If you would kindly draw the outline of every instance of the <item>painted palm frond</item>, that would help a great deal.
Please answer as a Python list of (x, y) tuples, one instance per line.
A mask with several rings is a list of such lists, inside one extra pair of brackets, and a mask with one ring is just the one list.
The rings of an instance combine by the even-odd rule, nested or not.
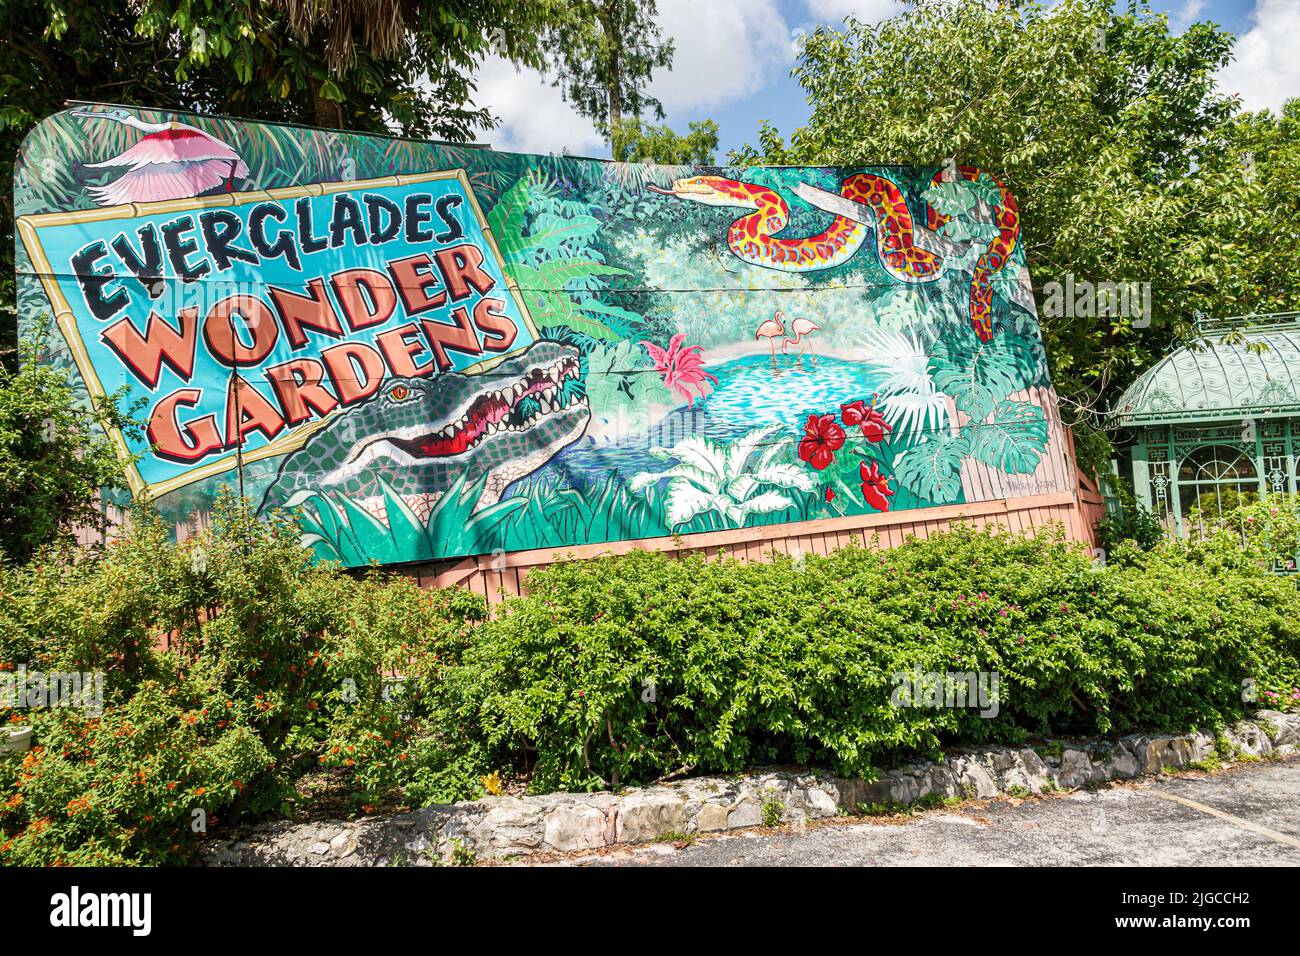
[(943, 392), (937, 386), (929, 370), (930, 359), (922, 339), (914, 333), (873, 329), (862, 337), (865, 355), (870, 356), (864, 360), (880, 378), (878, 408), (888, 421), (895, 436), (918, 436), (939, 431), (947, 419), (947, 406)]
[(935, 342), (929, 364), (936, 386), (953, 397), (958, 408), (973, 421), (983, 421), (993, 409), (994, 405), (1007, 399), (1014, 393), (1032, 385), (1038, 377), (1040, 361), (1036, 341), (1026, 337), (1003, 333), (986, 342), (980, 340), (968, 330), (964, 329), (958, 333), (946, 336)]
[(663, 165), (636, 163), (613, 162), (604, 164), (603, 169), (605, 180), (625, 190), (637, 192), (644, 190), (648, 184), (666, 185), (679, 178), (685, 178), (693, 175), (693, 167), (686, 165)]
[(609, 278), (630, 275), (627, 270), (605, 263), (603, 254), (593, 246), (601, 225), (587, 204), (558, 199), (553, 184), (536, 172), (518, 181), (504, 193), (487, 217), (506, 263), (506, 269), (518, 285), (530, 309), (541, 324), (571, 328), (598, 340), (613, 341), (627, 338), (643, 320), (639, 314), (602, 300), (601, 295)]
[(665, 520), (675, 530), (707, 515), (717, 515), (724, 525), (744, 526), (754, 517), (782, 512), (799, 506), (790, 492), (811, 493), (816, 480), (805, 471), (792, 465), (773, 464), (769, 444), (779, 425), (752, 430), (729, 444), (701, 436), (691, 436), (669, 449), (655, 448), (650, 453), (663, 460), (677, 460), (673, 467), (658, 473), (639, 473), (629, 484), (635, 490), (652, 490), (664, 482)]

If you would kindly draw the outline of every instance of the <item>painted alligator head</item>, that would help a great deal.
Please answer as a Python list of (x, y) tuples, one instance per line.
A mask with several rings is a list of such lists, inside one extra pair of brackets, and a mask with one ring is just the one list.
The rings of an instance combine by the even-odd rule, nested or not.
[(297, 504), (315, 492), (341, 492), (377, 516), (384, 516), (382, 477), (419, 513), (426, 511), (464, 474), (466, 489), (487, 476), (478, 507), (496, 502), (509, 484), (535, 471), (584, 433), (591, 414), (582, 381), (580, 354), (573, 346), (545, 340), (479, 374), (445, 373), (432, 378), (393, 378), (372, 399), (334, 417), (298, 450), (286, 456), (259, 509)]

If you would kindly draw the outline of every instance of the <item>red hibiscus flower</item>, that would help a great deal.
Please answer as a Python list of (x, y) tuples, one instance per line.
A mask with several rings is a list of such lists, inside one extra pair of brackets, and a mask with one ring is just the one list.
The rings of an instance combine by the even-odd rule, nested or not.
[(860, 426), (863, 436), (872, 443), (878, 443), (884, 439), (885, 435), (893, 431), (882, 414), (874, 409), (874, 398), (873, 405), (868, 407), (860, 400), (847, 404), (841, 405), (841, 417), (846, 426)]
[(836, 496), (834, 491), (831, 487), (827, 486), (824, 493), (824, 499), (827, 503), (831, 503)]
[(889, 497), (894, 495), (895, 491), (889, 487), (888, 478), (880, 473), (877, 463), (873, 461), (869, 469), (864, 460), (860, 465), (860, 475), (862, 479), (862, 491), (865, 501), (878, 511), (887, 512), (890, 506)]
[(845, 425), (851, 427), (859, 424), (864, 420), (867, 411), (864, 401), (858, 400), (851, 403), (841, 405), (841, 416)]
[(833, 415), (810, 415), (805, 426), (805, 434), (798, 446), (798, 455), (800, 459), (811, 464), (816, 470), (822, 470), (834, 461), (834, 452), (843, 446), (846, 436), (844, 430), (836, 423)]

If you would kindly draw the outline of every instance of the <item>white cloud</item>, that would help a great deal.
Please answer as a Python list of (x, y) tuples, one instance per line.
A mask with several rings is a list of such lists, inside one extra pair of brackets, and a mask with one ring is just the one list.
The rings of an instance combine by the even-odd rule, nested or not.
[(809, 12), (813, 19), (819, 22), (838, 24), (849, 14), (866, 23), (875, 23), (894, 16), (902, 11), (897, 0), (807, 0)]
[(517, 71), (508, 61), (493, 57), (482, 67), (477, 76), (478, 92), (473, 101), (490, 109), (501, 121), (500, 125), (482, 136), (495, 148), (507, 151), (545, 153), (568, 151), (581, 155), (602, 155), (608, 153), (605, 143), (590, 121), (576, 113), (563, 99), (561, 93), (539, 72), (532, 70)]
[(1245, 108), (1250, 110), (1279, 109), (1285, 100), (1300, 95), (1300, 58), (1296, 52), (1300, 47), (1300, 6), (1292, 0), (1258, 0), (1252, 15), (1253, 26), (1238, 41), (1234, 49), (1235, 59), (1218, 76), (1219, 87), (1225, 93), (1241, 95)]
[(1206, 0), (1184, 0), (1182, 6), (1170, 14), (1170, 24), (1173, 30), (1180, 33), (1188, 28), (1200, 15), (1206, 4)]
[(675, 122), (694, 117), (701, 111), (743, 99), (759, 91), (772, 75), (784, 72), (794, 61), (793, 36), (772, 0), (659, 0), (657, 20), (664, 35), (673, 39), (675, 50), (671, 71), (661, 71), (650, 84), (650, 93), (661, 100), (670, 119)]
[[(675, 49), (671, 71), (658, 71), (648, 91), (661, 100), (672, 124), (678, 126), (761, 91), (769, 79), (785, 72), (794, 61), (793, 35), (772, 0), (659, 0), (657, 19), (663, 35), (673, 40)], [(492, 57), (479, 71), (476, 104), (488, 107), (502, 123), (483, 137), (497, 149), (541, 153), (568, 151), (581, 155), (607, 155), (608, 149), (590, 121), (574, 112), (542, 74), (531, 70), (518, 71), (506, 61)]]

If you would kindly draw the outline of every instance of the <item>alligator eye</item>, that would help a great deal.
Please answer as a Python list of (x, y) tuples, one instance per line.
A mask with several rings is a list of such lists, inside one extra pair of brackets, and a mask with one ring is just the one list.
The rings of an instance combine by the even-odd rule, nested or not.
[(411, 391), (406, 386), (398, 385), (393, 388), (389, 393), (391, 398), (396, 401), (403, 401), (409, 397)]

